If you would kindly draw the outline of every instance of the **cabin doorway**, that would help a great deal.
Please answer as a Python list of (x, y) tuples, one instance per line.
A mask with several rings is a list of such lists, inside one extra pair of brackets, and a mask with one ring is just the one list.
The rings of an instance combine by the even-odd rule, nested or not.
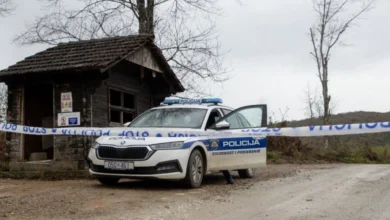
[[(28, 126), (39, 127), (53, 127), (53, 84), (44, 85), (26, 85), (24, 92), (24, 125)], [(53, 135), (24, 135), (24, 160), (33, 161), (52, 160), (54, 155), (53, 148)]]

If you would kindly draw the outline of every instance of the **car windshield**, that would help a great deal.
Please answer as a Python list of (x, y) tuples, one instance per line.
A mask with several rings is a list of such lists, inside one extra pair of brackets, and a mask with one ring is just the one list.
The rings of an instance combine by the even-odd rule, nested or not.
[(201, 128), (204, 119), (208, 109), (190, 108), (162, 108), (160, 109), (152, 109), (147, 111), (139, 117), (130, 123), (129, 127), (156, 127), (179, 128)]

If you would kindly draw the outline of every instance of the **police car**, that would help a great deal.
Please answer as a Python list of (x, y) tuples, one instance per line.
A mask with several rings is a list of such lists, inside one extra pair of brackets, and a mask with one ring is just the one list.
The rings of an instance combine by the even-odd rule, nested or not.
[(238, 171), (240, 178), (251, 178), (254, 174), (254, 168), (266, 166), (266, 136), (253, 136), (243, 133), (244, 130), (263, 128), (267, 126), (267, 105), (250, 105), (235, 109), (222, 105), (222, 100), (218, 98), (186, 99), (172, 98), (166, 98), (160, 106), (149, 109), (127, 124), (127, 128), (146, 129), (153, 134), (152, 130), (169, 130), (190, 132), (195, 131), (224, 131), (230, 134), (226, 136), (181, 136), (171, 132), (168, 137), (159, 135), (146, 137), (100, 136), (90, 150), (88, 155), (90, 167), (89, 171), (91, 175), (96, 177), (103, 185), (114, 185), (122, 178), (131, 179), (145, 178), (181, 180), (191, 188), (196, 188), (201, 186), (204, 175), (225, 170)]

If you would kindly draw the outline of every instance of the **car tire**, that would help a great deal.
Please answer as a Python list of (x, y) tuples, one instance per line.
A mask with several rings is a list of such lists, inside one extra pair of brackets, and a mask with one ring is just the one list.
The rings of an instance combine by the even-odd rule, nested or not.
[(99, 182), (103, 185), (107, 186), (111, 186), (115, 185), (119, 182), (119, 178), (112, 178), (101, 177), (97, 178)]
[(188, 160), (185, 182), (188, 188), (199, 188), (201, 185), (203, 180), (205, 168), (204, 165), (204, 158), (200, 151), (196, 149), (190, 154), (189, 161)]
[(253, 178), (254, 176), (255, 170), (251, 168), (247, 168), (249, 169), (239, 170), (238, 169), (238, 173), (240, 177), (241, 178)]

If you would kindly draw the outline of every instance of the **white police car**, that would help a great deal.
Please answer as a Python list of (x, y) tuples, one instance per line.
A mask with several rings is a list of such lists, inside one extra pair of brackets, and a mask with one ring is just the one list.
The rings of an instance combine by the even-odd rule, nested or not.
[[(261, 167), (266, 165), (266, 136), (260, 136), (243, 135), (242, 130), (264, 128), (267, 124), (267, 105), (254, 105), (246, 106), (236, 109), (221, 105), (222, 100), (218, 98), (190, 99), (174, 99), (166, 98), (162, 105), (148, 110), (136, 118), (129, 124), (127, 128), (144, 129), (151, 134), (157, 134), (145, 137), (111, 136), (100, 136), (90, 150), (88, 155), (90, 167), (89, 172), (105, 185), (115, 184), (122, 178), (141, 178), (174, 179), (182, 180), (192, 188), (200, 187), (205, 174), (226, 170), (237, 171), (242, 178), (251, 178), (254, 174), (253, 168)], [(204, 137), (192, 135), (185, 137), (179, 132), (208, 131), (222, 131), (230, 132), (230, 136), (212, 136)], [(168, 133), (168, 137), (152, 131), (155, 130), (176, 131)]]

